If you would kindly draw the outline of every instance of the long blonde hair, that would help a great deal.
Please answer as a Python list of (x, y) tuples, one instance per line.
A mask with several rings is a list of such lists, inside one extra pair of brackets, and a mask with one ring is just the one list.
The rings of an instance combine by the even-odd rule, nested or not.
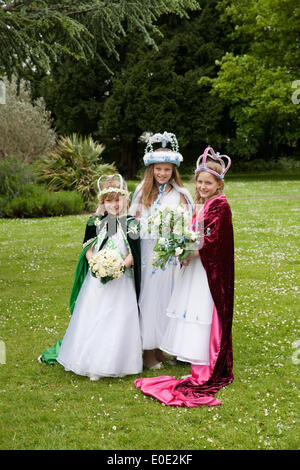
[[(213, 170), (219, 174), (222, 174), (223, 170), (222, 166), (219, 163), (211, 161), (207, 161), (206, 163), (206, 167), (212, 170)], [(220, 182), (220, 187), (221, 188), (217, 189), (216, 196), (222, 194), (223, 194), (224, 186), (224, 181), (219, 179), (218, 177), (211, 173), (210, 173), (217, 182)], [(196, 195), (194, 200), (195, 204), (202, 204), (205, 202), (204, 200), (196, 190)], [(202, 172), (198, 172), (195, 177), (195, 181), (197, 181), (198, 176)]]
[[(144, 207), (149, 208), (153, 204), (159, 193), (158, 186), (154, 178), (154, 167), (155, 163), (154, 163), (146, 167), (144, 174), (144, 182), (142, 187), (140, 190), (142, 193)], [(176, 164), (170, 163), (172, 166), (172, 175), (170, 181), (174, 180), (176, 184), (180, 187), (184, 187), (182, 182)], [(155, 151), (166, 151), (166, 148), (160, 148)]]

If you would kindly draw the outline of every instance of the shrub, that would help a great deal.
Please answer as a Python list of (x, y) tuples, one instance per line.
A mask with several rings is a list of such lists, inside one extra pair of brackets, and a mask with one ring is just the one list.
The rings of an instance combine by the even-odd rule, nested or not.
[(42, 157), (46, 156), (55, 144), (56, 136), (55, 132), (51, 127), (50, 113), (46, 111), (44, 100), (41, 97), (32, 104), (30, 93), (25, 87), (25, 83), (21, 80), (19, 94), (17, 92), (17, 85), (14, 79), (11, 84), (4, 78), (6, 94), (6, 103), (0, 106), (0, 160), (12, 154), (16, 155), (25, 163), (31, 163)]
[(11, 155), (6, 158), (0, 162), (0, 195), (8, 197), (14, 197), (19, 196), (22, 192), (25, 185), (30, 182), (34, 182), (34, 176), (31, 169), (28, 165), (23, 164), (20, 158), (14, 155)]
[(65, 190), (75, 190), (80, 193), (87, 207), (89, 201), (94, 201), (97, 193), (97, 179), (104, 174), (111, 174), (117, 171), (114, 164), (106, 164), (102, 162), (101, 155), (104, 149), (104, 146), (94, 141), (91, 136), (83, 137), (74, 134), (70, 137), (61, 137), (58, 141), (55, 150), (44, 160), (40, 162), (38, 169), (39, 181), (46, 183), (49, 189), (54, 191)]
[(23, 194), (12, 199), (4, 198), (0, 199), (0, 213), (2, 217), (17, 218), (24, 218), (41, 217), (67, 215), (81, 213), (84, 208), (84, 203), (82, 198), (78, 193), (70, 191), (51, 192), (40, 186), (28, 184), (24, 189)]

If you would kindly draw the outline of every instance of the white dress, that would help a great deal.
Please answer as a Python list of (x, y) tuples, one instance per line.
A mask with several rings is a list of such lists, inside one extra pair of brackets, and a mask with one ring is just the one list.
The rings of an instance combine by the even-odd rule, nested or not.
[[(57, 361), (64, 366), (66, 370), (70, 370), (80, 375), (89, 376), (109, 376), (114, 377), (140, 373), (143, 367), (141, 338), (140, 331), (138, 308), (134, 283), (134, 279), (125, 273), (121, 278), (110, 281), (103, 285), (98, 278), (93, 277), (89, 270), (80, 290), (68, 328), (62, 342)], [(128, 251), (119, 230), (111, 238), (126, 258)]]
[[(140, 220), (141, 224), (141, 259), (142, 269), (141, 290), (139, 299), (139, 303), (141, 322), (142, 346), (144, 350), (151, 350), (160, 347), (161, 341), (168, 324), (169, 320), (166, 314), (166, 310), (172, 293), (176, 271), (179, 270), (179, 266), (168, 265), (164, 271), (160, 269), (153, 272), (152, 261), (153, 250), (157, 240), (150, 239), (147, 230), (147, 220), (151, 213), (154, 207), (146, 208), (142, 205), (142, 211)], [(177, 206), (180, 202), (180, 194), (174, 187), (167, 193), (163, 193), (161, 200), (161, 205), (173, 205)]]
[(206, 272), (199, 257), (191, 259), (190, 264), (186, 267), (182, 267), (176, 281), (173, 293), (166, 311), (169, 319), (168, 326), (163, 337), (159, 348), (174, 356), (179, 360), (200, 365), (209, 365), (209, 344), (212, 319), (214, 304), (209, 287)]

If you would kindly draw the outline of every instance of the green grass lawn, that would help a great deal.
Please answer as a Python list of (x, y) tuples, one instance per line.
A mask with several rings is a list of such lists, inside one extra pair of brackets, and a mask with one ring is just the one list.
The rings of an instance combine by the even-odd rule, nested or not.
[[(144, 395), (134, 385), (135, 376), (114, 379), (108, 378), (95, 382), (66, 371), (59, 365), (49, 366), (38, 363), (37, 358), (44, 349), (63, 336), (69, 321), (68, 301), (75, 267), (81, 246), (87, 215), (38, 219), (0, 220), (0, 313), (0, 338), (6, 345), (6, 364), (0, 364), (0, 449), (138, 449), (170, 450), (179, 449), (299, 449), (297, 411), (300, 346), (295, 343), (300, 337), (297, 321), (299, 306), (297, 299), (299, 236), (299, 199), (277, 196), (299, 196), (298, 180), (252, 181), (238, 179), (228, 181), (226, 192), (232, 208), (235, 234), (236, 273), (235, 307), (233, 329), (234, 363), (235, 382), (217, 394), (223, 405), (215, 407), (185, 408), (167, 407)], [(139, 376), (172, 375), (178, 377), (189, 372), (189, 367), (183, 364), (179, 366), (167, 366), (159, 371), (146, 371)], [(192, 192), (194, 185), (188, 184)]]

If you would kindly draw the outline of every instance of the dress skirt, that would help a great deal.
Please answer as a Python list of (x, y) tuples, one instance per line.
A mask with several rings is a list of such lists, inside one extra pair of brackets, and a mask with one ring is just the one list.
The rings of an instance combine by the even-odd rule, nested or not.
[[(141, 289), (139, 301), (139, 305), (141, 318), (141, 323), (142, 345), (144, 350), (152, 350), (160, 347), (161, 341), (167, 327), (169, 320), (166, 314), (166, 310), (169, 303), (174, 285), (174, 280), (176, 276), (176, 271), (180, 268), (177, 266), (167, 265), (165, 270), (158, 269), (153, 273), (152, 259), (153, 251), (157, 240), (150, 238), (148, 231), (148, 219), (155, 209), (155, 205), (147, 209), (143, 206), (141, 220), (141, 256), (142, 270)], [(172, 190), (162, 196), (161, 201), (161, 206), (165, 205), (177, 207), (180, 202), (180, 193), (173, 188)]]
[(191, 259), (189, 266), (180, 269), (169, 304), (166, 310), (169, 320), (168, 325), (162, 340), (160, 348), (169, 354), (175, 356), (178, 360), (194, 364), (209, 365), (209, 348), (211, 327), (214, 304), (209, 287), (206, 272), (199, 257)]
[(177, 268), (172, 265), (168, 265), (165, 270), (158, 269), (153, 273), (152, 260), (152, 255), (156, 240), (146, 239), (141, 239), (141, 253), (142, 271), (141, 290), (139, 302), (139, 306), (141, 314), (141, 323), (142, 345), (144, 350), (151, 350), (159, 347), (164, 333), (170, 320), (166, 314), (166, 310), (169, 303), (174, 283), (174, 270)]
[(64, 366), (66, 370), (70, 370), (79, 375), (90, 376), (98, 375), (114, 377), (140, 373), (143, 367), (141, 338), (140, 331), (138, 308), (133, 277), (124, 274), (121, 278), (110, 281), (103, 285), (98, 278), (93, 277), (89, 271), (80, 290), (68, 328), (62, 342), (57, 361)]

